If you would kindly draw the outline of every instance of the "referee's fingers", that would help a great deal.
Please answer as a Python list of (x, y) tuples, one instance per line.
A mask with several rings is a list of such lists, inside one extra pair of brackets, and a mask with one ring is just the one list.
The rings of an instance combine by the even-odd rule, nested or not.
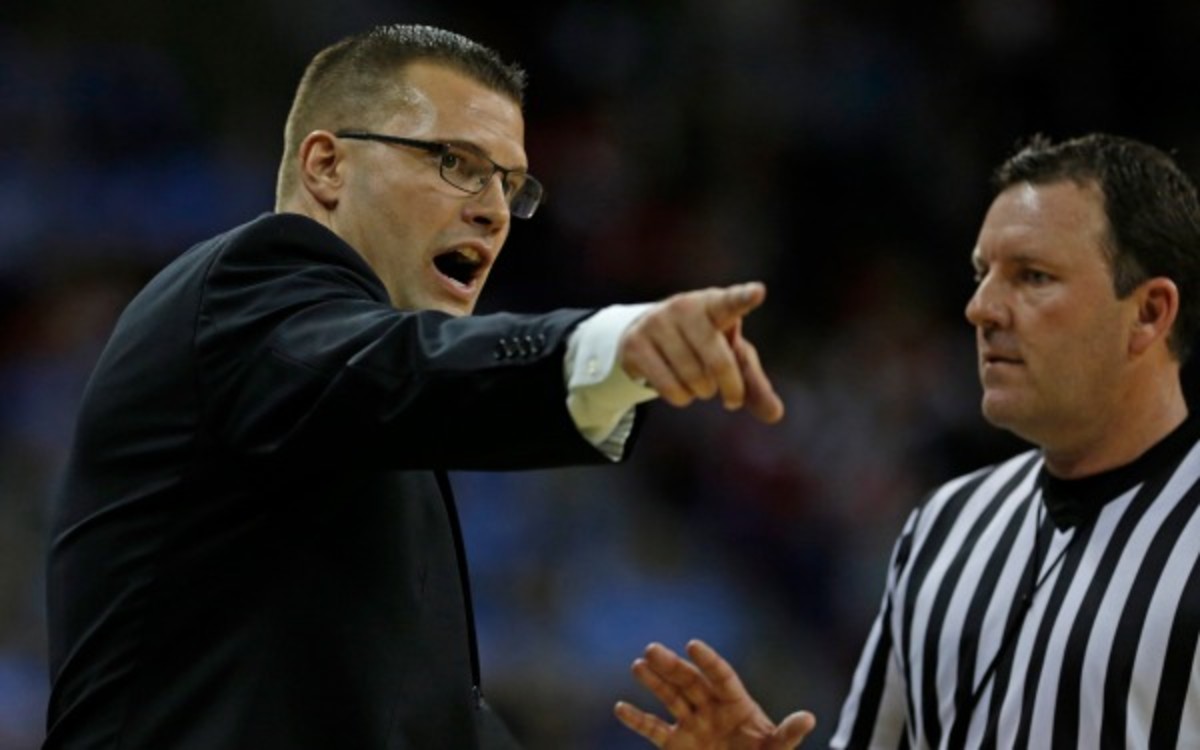
[(790, 715), (781, 722), (764, 746), (764, 750), (791, 750), (799, 746), (816, 725), (815, 717), (808, 711), (799, 711)]
[(670, 726), (661, 719), (623, 701), (618, 701), (614, 707), (614, 714), (623, 725), (648, 740), (657, 747), (661, 748), (670, 737)]

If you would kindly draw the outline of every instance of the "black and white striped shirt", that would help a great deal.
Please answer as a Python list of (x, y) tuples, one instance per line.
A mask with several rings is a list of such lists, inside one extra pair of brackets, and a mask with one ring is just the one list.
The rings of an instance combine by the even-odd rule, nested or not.
[(1191, 419), (1132, 464), (1083, 480), (1064, 481), (1045, 474), (1040, 454), (1034, 450), (942, 485), (909, 519), (894, 550), (882, 610), (870, 632), (831, 746), (838, 748), (1200, 748), (1200, 678), (1197, 648), (1200, 620), (1200, 419)]

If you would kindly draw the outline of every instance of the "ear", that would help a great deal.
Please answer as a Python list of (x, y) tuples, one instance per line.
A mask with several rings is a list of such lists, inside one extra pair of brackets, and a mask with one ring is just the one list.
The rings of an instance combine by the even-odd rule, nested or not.
[(329, 131), (317, 130), (310, 133), (302, 142), (299, 149), (299, 156), (301, 181), (307, 191), (327, 210), (336, 208), (344, 181), (344, 165), (343, 154), (337, 138)]
[(1137, 317), (1134, 323), (1129, 345), (1131, 354), (1141, 354), (1148, 350), (1158, 341), (1165, 342), (1173, 326), (1179, 311), (1179, 292), (1174, 282), (1167, 277), (1155, 277), (1144, 282), (1132, 293), (1137, 305)]

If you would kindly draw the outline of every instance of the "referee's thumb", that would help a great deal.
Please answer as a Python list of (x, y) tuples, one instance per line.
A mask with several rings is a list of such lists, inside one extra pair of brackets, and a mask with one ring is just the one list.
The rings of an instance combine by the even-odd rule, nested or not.
[(810, 732), (815, 728), (816, 722), (815, 718), (809, 711), (798, 711), (788, 716), (777, 728), (765, 746), (765, 749), (774, 750), (792, 750), (800, 745)]
[(748, 282), (714, 290), (707, 304), (707, 310), (710, 319), (716, 327), (723, 330), (734, 324), (763, 302), (766, 295), (765, 285), (760, 282)]

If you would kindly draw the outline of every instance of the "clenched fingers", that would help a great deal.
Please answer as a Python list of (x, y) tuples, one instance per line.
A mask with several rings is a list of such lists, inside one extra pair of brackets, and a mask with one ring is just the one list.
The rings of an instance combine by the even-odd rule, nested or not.
[(719, 395), (727, 409), (738, 409), (748, 404), (753, 414), (764, 421), (775, 421), (783, 412), (762, 370), (756, 352), (739, 334), (743, 317), (761, 304), (765, 296), (765, 286), (756, 282), (721, 288), (713, 288), (677, 294), (658, 304), (631, 325), (622, 338), (619, 360), (627, 373), (636, 378), (642, 378), (673, 406), (686, 406), (696, 399), (707, 400)]
[[(622, 365), (631, 376), (644, 378), (668, 403), (680, 407), (688, 405), (697, 398), (705, 400), (713, 397), (718, 388), (706, 362), (706, 353), (697, 350), (691, 339), (695, 334), (687, 328), (696, 326), (694, 320), (690, 322), (686, 302), (678, 302), (674, 298), (658, 305), (632, 325), (623, 338), (621, 354)], [(728, 347), (727, 358), (733, 363), (736, 357)]]

